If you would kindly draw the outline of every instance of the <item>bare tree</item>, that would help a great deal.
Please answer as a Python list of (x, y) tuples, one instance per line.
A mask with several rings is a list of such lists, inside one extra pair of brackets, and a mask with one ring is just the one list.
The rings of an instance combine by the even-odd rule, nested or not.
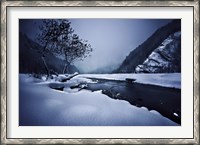
[(90, 52), (92, 52), (93, 49), (92, 48), (90, 44), (89, 43), (88, 45), (86, 40), (79, 39), (79, 36), (77, 34), (73, 34), (69, 39), (69, 40), (68, 44), (63, 46), (62, 48), (61, 55), (64, 55), (65, 65), (63, 71), (63, 73), (68, 72), (70, 71), (68, 69), (71, 64), (73, 64), (73, 62), (77, 61), (81, 61), (88, 56)]
[(71, 22), (65, 19), (45, 19), (39, 27), (40, 31), (37, 36), (37, 41), (42, 47), (43, 48), (41, 52), (42, 54), (42, 58), (47, 74), (47, 80), (50, 75), (51, 69), (49, 69), (45, 59), (45, 55), (49, 52), (51, 52), (55, 55), (59, 56), (64, 60), (65, 64), (64, 68), (63, 69), (63, 74), (67, 70), (68, 73), (68, 67), (76, 60), (83, 60), (83, 58), (87, 57), (92, 50), (91, 45), (86, 43), (88, 42), (87, 41), (80, 39), (78, 35), (74, 33), (73, 35), (74, 31), (71, 27)]
[[(59, 40), (61, 35), (67, 34), (68, 35), (74, 32), (71, 27), (70, 29), (70, 22), (66, 20), (58, 19), (47, 19), (43, 20), (41, 25), (39, 27), (39, 31), (36, 37), (36, 41), (42, 46), (42, 50), (41, 51), (43, 63), (44, 64), (47, 75), (47, 80), (50, 76), (52, 71), (53, 72), (56, 73), (51, 69), (49, 68), (46, 62), (45, 56), (54, 49), (58, 44), (60, 40)], [(64, 39), (66, 38), (61, 38)]]

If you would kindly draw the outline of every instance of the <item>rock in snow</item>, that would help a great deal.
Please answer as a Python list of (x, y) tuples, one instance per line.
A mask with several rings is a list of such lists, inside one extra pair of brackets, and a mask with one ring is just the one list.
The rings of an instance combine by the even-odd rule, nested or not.
[(52, 83), (48, 85), (50, 86), (49, 87), (53, 89), (63, 91), (64, 87), (65, 87), (64, 84), (56, 83)]

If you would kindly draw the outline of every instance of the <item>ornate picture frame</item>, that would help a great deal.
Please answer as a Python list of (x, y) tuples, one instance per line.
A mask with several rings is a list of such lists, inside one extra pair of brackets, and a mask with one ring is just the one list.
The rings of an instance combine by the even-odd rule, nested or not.
[[(1, 143), (4, 144), (55, 144), (61, 143), (64, 144), (119, 144), (156, 144), (199, 144), (199, 1), (29, 1), (23, 0), (25, 1), (1, 1)], [(7, 116), (8, 90), (8, 74), (7, 67), (9, 60), (7, 53), (12, 50), (8, 50), (8, 42), (7, 31), (9, 23), (8, 18), (7, 12), (10, 7), (19, 7), (23, 10), (23, 7), (60, 7), (107, 7), (107, 8), (112, 7), (148, 7), (189, 7), (193, 8), (193, 70), (193, 86), (194, 84), (193, 93), (193, 138), (131, 138), (78, 138), (80, 137), (74, 138), (20, 138), (8, 138), (8, 125), (7, 127), (9, 121)]]

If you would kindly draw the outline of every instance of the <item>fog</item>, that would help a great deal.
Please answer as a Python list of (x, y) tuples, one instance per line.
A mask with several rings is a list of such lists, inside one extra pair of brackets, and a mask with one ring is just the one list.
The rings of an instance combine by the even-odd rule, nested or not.
[[(113, 70), (119, 66), (128, 54), (155, 32), (158, 28), (172, 21), (168, 19), (69, 19), (69, 20), (74, 31), (77, 34), (83, 39), (88, 40), (88, 43), (92, 45), (93, 51), (90, 57), (88, 57), (82, 61), (76, 62), (74, 63), (77, 68), (83, 73), (90, 73), (98, 71), (108, 72)], [(38, 26), (42, 20), (32, 19), (30, 20), (20, 20), (20, 24), (19, 28), (21, 32), (26, 33), (28, 37), (34, 40), (35, 35), (38, 30)]]

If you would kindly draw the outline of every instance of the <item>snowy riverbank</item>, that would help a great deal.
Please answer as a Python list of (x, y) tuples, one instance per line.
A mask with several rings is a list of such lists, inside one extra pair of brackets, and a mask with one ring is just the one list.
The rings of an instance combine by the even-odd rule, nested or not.
[(168, 87), (177, 88), (181, 89), (181, 73), (165, 73), (161, 74), (82, 74), (77, 77), (81, 77), (98, 78), (104, 79), (121, 80), (126, 80), (124, 79), (129, 78), (136, 79), (135, 83), (136, 82), (144, 84), (149, 84), (161, 86)]
[[(20, 74), (19, 79), (19, 125), (32, 126), (44, 126), (48, 125), (57, 126), (119, 126), (164, 126), (168, 125), (170, 126), (179, 125), (158, 113), (157, 111), (153, 110), (149, 111), (144, 107), (139, 108), (128, 103), (128, 102), (121, 100), (116, 100), (112, 99), (101, 93), (101, 90), (93, 92), (87, 90), (83, 90), (79, 91), (75, 89), (70, 89), (69, 86), (73, 83), (85, 81), (92, 81), (89, 79), (82, 78), (88, 75), (79, 75), (73, 78), (69, 81), (62, 83), (54, 80), (48, 81), (43, 81), (32, 77), (28, 75)], [(52, 83), (62, 84), (66, 85), (64, 91), (53, 90), (48, 85)], [(117, 78), (124, 78), (123, 74)], [(96, 75), (90, 75), (90, 77), (94, 77)]]

